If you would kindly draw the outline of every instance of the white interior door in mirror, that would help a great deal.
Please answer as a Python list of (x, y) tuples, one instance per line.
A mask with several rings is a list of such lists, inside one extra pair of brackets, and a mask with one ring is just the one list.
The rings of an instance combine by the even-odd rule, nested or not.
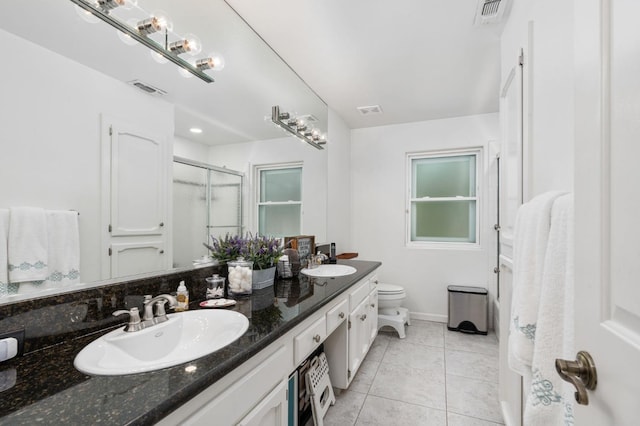
[(112, 236), (138, 235), (162, 235), (164, 224), (164, 196), (166, 189), (164, 182), (163, 142), (161, 138), (141, 129), (133, 128), (125, 124), (115, 122), (109, 125), (109, 135), (111, 156), (111, 204), (110, 208)]
[(168, 239), (166, 221), (169, 212), (167, 191), (169, 186), (166, 182), (171, 161), (166, 144), (166, 138), (157, 135), (151, 130), (137, 127), (118, 119), (102, 115), (102, 178), (103, 186), (102, 207), (103, 217), (102, 224), (104, 232), (103, 246), (105, 250), (102, 265), (102, 278), (114, 278), (139, 273), (159, 271), (168, 268), (171, 262), (170, 253), (165, 253)]
[(111, 244), (111, 277), (117, 277), (135, 275), (148, 272), (153, 272), (166, 269), (164, 257), (163, 241), (156, 239), (137, 242), (124, 242), (116, 241)]

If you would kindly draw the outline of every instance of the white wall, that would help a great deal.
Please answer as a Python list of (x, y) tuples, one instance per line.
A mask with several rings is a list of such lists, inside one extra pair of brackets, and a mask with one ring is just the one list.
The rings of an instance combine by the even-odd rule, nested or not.
[(328, 156), (327, 173), (328, 190), (327, 211), (327, 242), (336, 242), (336, 253), (352, 252), (350, 217), (351, 217), (351, 131), (340, 117), (333, 110), (329, 109), (328, 121), (329, 123), (327, 143)]
[[(379, 273), (380, 281), (404, 286), (407, 293), (405, 305), (416, 317), (446, 322), (447, 314), (447, 285), (469, 285), (487, 287), (493, 298), (495, 291), (495, 279), (492, 269), (495, 262), (495, 237), (493, 229), (495, 217), (489, 217), (491, 211), (496, 212), (488, 203), (488, 172), (495, 172), (493, 162), (489, 161), (488, 141), (498, 139), (498, 113), (352, 130), (351, 190), (352, 196), (351, 233), (353, 250), (358, 252), (360, 259), (382, 261), (382, 266)], [(411, 152), (472, 147), (484, 147), (484, 167), (480, 169), (482, 173), (480, 238), (482, 248), (473, 250), (431, 249), (410, 249), (405, 246), (406, 153)]]
[(166, 136), (169, 144), (173, 134), (173, 106), (165, 102), (143, 93), (137, 89), (8, 33), (0, 29), (0, 46), (12, 46), (11, 58), (17, 66), (4, 66), (0, 80), (0, 169), (2, 184), (0, 195), (0, 209), (15, 206), (31, 206), (49, 209), (79, 210), (81, 254), (81, 280), (86, 283), (100, 278), (100, 256), (105, 253), (100, 248), (101, 181), (100, 134), (100, 117), (103, 113), (140, 126), (154, 129), (154, 133)]
[(245, 218), (244, 223), (247, 230), (255, 232), (257, 228), (255, 212), (255, 188), (253, 172), (254, 166), (260, 165), (299, 162), (303, 162), (303, 179), (302, 183), (303, 199), (303, 208), (302, 231), (303, 235), (315, 235), (316, 243), (326, 242), (327, 227), (327, 150), (318, 150), (292, 137), (233, 144), (213, 146), (209, 151), (208, 163), (221, 167), (226, 167), (246, 174), (245, 185), (246, 190), (245, 201)]

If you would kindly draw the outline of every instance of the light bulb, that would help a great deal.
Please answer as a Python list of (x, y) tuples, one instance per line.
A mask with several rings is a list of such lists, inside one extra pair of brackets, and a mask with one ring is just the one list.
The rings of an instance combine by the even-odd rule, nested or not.
[(137, 22), (135, 25), (136, 28), (141, 35), (147, 35), (166, 30), (171, 30), (173, 25), (165, 12), (161, 10), (157, 10), (152, 13), (150, 17), (144, 20)]
[(220, 55), (212, 51), (207, 57), (200, 59), (196, 61), (196, 67), (201, 70), (206, 70), (210, 69), (214, 71), (219, 71), (223, 69), (225, 65), (224, 58)]
[(185, 41), (186, 40), (188, 47), (187, 51), (191, 56), (198, 55), (202, 50), (202, 45), (200, 40), (196, 35), (189, 33), (184, 36)]

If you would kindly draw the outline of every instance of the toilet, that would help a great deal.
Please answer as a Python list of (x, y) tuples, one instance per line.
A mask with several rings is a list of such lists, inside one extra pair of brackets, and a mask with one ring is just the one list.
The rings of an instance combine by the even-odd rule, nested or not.
[(387, 326), (394, 328), (398, 333), (400, 338), (406, 338), (404, 324), (410, 325), (410, 321), (408, 309), (401, 307), (402, 302), (406, 296), (405, 290), (402, 286), (390, 284), (381, 283), (377, 285), (378, 293), (378, 329)]

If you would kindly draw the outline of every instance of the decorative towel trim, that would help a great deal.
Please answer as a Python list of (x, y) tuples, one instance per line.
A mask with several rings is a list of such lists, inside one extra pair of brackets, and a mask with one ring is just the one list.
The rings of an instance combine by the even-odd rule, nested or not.
[(9, 264), (8, 267), (8, 271), (13, 272), (11, 271), (18, 270), (25, 272), (28, 271), (32, 269), (36, 270), (40, 270), (46, 268), (47, 268), (47, 264), (41, 261), (36, 261), (35, 263), (23, 262), (21, 264), (17, 265)]
[(533, 342), (535, 341), (535, 335), (537, 327), (537, 323), (529, 324), (524, 325), (526, 326), (520, 326), (519, 321), (520, 316), (516, 316), (513, 320), (513, 324), (516, 330), (522, 333), (525, 337)]

